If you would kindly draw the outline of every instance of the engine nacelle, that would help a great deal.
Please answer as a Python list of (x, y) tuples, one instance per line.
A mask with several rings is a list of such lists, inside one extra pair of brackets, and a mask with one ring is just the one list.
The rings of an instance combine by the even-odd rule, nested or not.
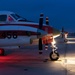
[(42, 40), (43, 44), (51, 44), (49, 43), (53, 42), (53, 36), (48, 35), (43, 37), (42, 36)]

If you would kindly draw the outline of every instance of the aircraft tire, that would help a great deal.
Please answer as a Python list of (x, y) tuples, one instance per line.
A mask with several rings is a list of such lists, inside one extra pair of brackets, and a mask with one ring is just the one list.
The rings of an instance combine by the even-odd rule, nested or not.
[(0, 47), (0, 56), (4, 56), (4, 49), (1, 49)]
[(59, 54), (56, 52), (53, 53), (52, 51), (49, 56), (52, 61), (57, 61), (59, 58)]

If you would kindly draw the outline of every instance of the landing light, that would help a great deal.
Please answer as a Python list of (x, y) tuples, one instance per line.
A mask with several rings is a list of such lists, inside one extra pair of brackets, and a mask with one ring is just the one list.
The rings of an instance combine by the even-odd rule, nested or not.
[(59, 37), (60, 35), (61, 34), (53, 36), (53, 38)]
[(56, 42), (53, 38), (53, 42), (52, 43), (53, 45), (57, 43)]

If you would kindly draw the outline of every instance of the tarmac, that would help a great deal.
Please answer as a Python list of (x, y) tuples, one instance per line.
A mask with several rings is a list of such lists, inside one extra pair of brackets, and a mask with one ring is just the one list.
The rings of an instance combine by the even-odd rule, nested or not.
[(45, 50), (45, 48), (43, 48), (43, 54), (41, 55), (39, 55), (38, 46), (36, 45), (32, 46), (28, 46), (22, 47), (20, 49), (16, 47), (15, 48), (13, 47), (5, 48), (5, 56), (0, 56), (0, 75), (75, 75), (75, 46), (74, 41), (70, 41), (67, 43), (62, 42), (64, 41), (58, 41), (61, 39), (59, 38), (55, 40), (59, 43), (57, 43), (58, 51), (60, 55), (60, 57), (58, 61), (51, 61), (49, 58), (49, 54), (51, 51), (50, 45), (48, 49), (49, 50)]

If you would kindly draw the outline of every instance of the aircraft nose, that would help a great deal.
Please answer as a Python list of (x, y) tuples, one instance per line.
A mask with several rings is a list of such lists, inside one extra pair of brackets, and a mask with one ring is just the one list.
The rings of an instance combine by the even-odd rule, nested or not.
[(37, 30), (37, 34), (39, 38), (44, 36), (47, 35), (47, 32), (39, 29)]
[(53, 28), (53, 36), (57, 36), (60, 35), (60, 31), (57, 29)]

